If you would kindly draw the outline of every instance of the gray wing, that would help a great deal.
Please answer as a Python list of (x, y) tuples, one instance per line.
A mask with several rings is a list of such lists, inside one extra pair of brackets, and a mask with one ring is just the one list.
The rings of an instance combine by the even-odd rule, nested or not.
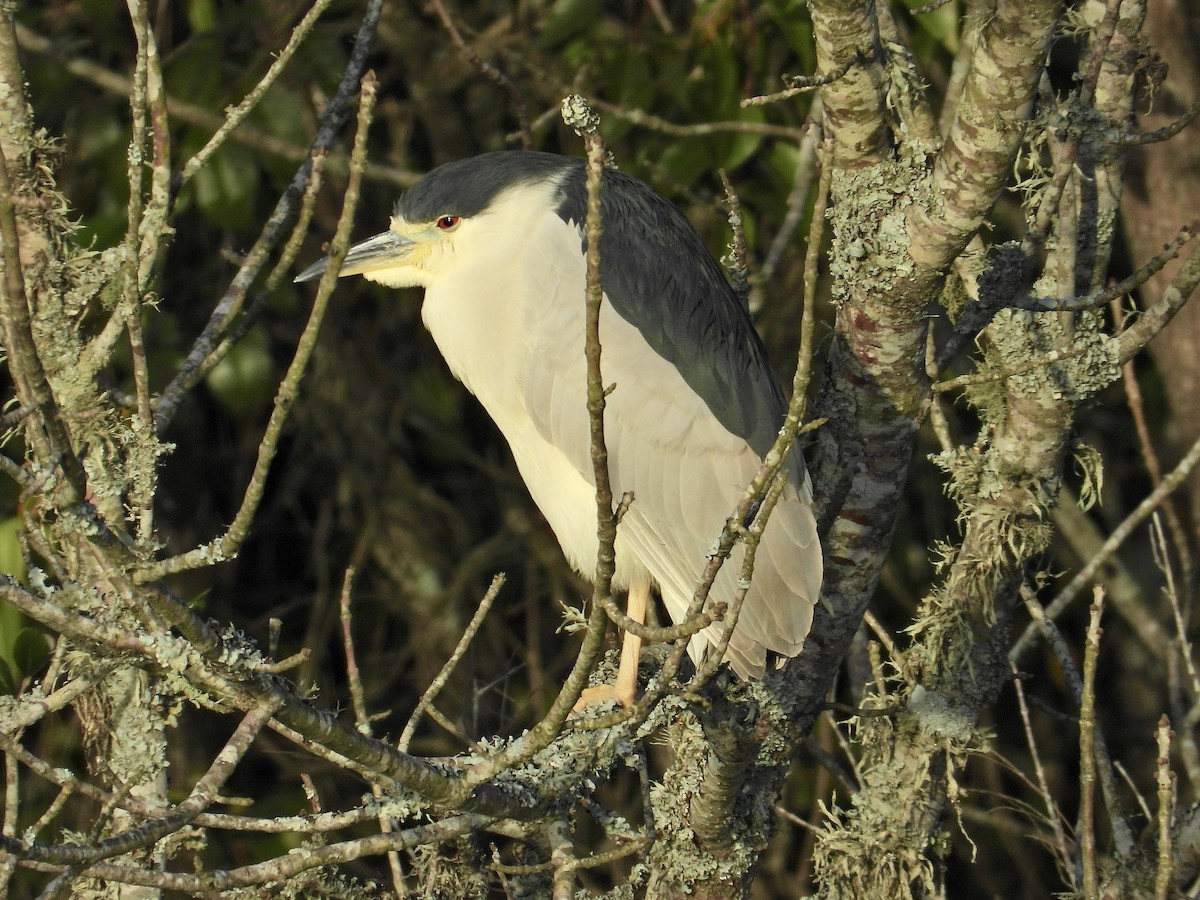
[[(744, 438), (761, 457), (773, 445), (787, 406), (759, 338), (742, 303), (735, 297), (723, 274), (683, 214), (644, 183), (619, 171), (605, 170), (602, 194), (603, 246), (601, 273), (606, 294), (616, 312), (640, 331), (650, 346), (675, 367), (728, 431)], [(581, 226), (586, 214), (586, 185), (582, 162), (568, 171), (563, 183), (564, 198), (557, 212), (564, 221)], [(803, 462), (797, 452), (790, 469), (798, 484), (805, 480)], [(581, 246), (586, 251), (586, 242), (581, 233)]]
[[(680, 618), (692, 597), (709, 552), (761, 462), (757, 444), (770, 443), (782, 422), (783, 403), (748, 319), (739, 309), (721, 310), (704, 298), (677, 316), (683, 282), (665, 286), (652, 273), (636, 266), (616, 277), (603, 272), (608, 298), (601, 320), (602, 366), (605, 383), (617, 385), (607, 400), (606, 431), (614, 493), (633, 492), (635, 499), (621, 526), (618, 554), (631, 554), (653, 577), (673, 618)], [(768, 651), (794, 656), (807, 634), (821, 582), (821, 560), (800, 453), (795, 454), (791, 483), (773, 514), (757, 554), (753, 582), (726, 657), (741, 677), (761, 676)], [(525, 377), (525, 403), (541, 435), (557, 447), (589, 482), (593, 480), (585, 402), (582, 280), (578, 272), (561, 272), (558, 281), (542, 288), (556, 295), (539, 304), (527, 326), (533, 363)], [(741, 547), (723, 568), (711, 594), (713, 600), (731, 601), (740, 575)], [(717, 624), (692, 644), (695, 655), (721, 635)], [(605, 253), (617, 257), (607, 241), (622, 234), (606, 216)], [(755, 347), (748, 353), (721, 341), (730, 335)], [(643, 310), (651, 323), (629, 321), (626, 311)], [(618, 299), (633, 284), (641, 294)], [(663, 258), (656, 271), (668, 272), (671, 261)], [(674, 360), (660, 349), (665, 343)]]

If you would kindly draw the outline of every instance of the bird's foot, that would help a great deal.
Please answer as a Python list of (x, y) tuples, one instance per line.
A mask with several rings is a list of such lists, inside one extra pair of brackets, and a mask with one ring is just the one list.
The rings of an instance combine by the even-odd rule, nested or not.
[(612, 700), (616, 700), (622, 707), (627, 709), (635, 705), (636, 695), (636, 685), (625, 685), (619, 683), (605, 684), (587, 688), (583, 692), (573, 708), (571, 718), (579, 717), (587, 706)]

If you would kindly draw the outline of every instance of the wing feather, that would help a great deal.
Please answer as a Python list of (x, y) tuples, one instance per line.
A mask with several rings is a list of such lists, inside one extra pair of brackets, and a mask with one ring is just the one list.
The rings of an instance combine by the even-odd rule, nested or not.
[[(631, 490), (636, 498), (621, 524), (617, 572), (627, 583), (637, 572), (646, 571), (658, 585), (669, 614), (677, 621), (688, 607), (711, 548), (761, 462), (745, 439), (729, 432), (684, 381), (677, 369), (654, 351), (636, 328), (606, 304), (601, 317), (602, 370), (606, 384), (615, 385), (607, 399), (606, 434), (614, 496)], [(727, 657), (741, 677), (761, 676), (768, 651), (795, 656), (807, 633), (820, 583), (820, 554), (810, 507), (792, 488), (778, 504), (759, 547), (754, 575)], [(541, 305), (528, 323), (533, 362), (526, 376), (524, 401), (541, 436), (563, 452), (587, 482), (593, 483), (585, 399), (586, 367), (582, 351), (583, 303), (575, 290), (571, 294)], [(713, 600), (731, 602), (740, 575), (741, 547), (723, 568), (710, 595)], [(721, 635), (720, 623), (695, 638), (690, 649), (696, 658)], [(595, 558), (592, 553), (576, 552), (576, 558)]]

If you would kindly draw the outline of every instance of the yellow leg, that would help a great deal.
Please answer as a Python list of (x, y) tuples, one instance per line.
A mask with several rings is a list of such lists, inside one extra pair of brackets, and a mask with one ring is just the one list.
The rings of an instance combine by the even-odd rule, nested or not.
[[(614, 687), (616, 699), (625, 707), (632, 706), (636, 698), (638, 668), (642, 639), (627, 630), (623, 636), (622, 649), (617, 677)], [(627, 615), (639, 624), (645, 623), (650, 591), (650, 583), (639, 583), (630, 586), (627, 603)]]
[[(626, 709), (634, 704), (636, 697), (638, 668), (642, 639), (626, 630), (623, 636), (621, 656), (616, 681), (610, 685), (602, 685), (585, 689), (574, 708), (578, 712), (590, 704), (615, 698)], [(649, 582), (631, 584), (627, 604), (627, 615), (639, 624), (644, 624), (649, 601), (651, 588)]]

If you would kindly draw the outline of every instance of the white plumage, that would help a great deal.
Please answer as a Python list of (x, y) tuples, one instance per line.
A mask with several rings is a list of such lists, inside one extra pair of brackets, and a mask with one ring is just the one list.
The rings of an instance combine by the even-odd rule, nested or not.
[[(452, 371), (482, 403), (508, 441), (521, 474), (572, 565), (588, 578), (595, 572), (597, 538), (586, 390), (583, 223), (570, 214), (565, 192), (582, 173), (577, 162), (544, 154), (507, 153), (475, 158), (413, 190), (412, 202), (402, 201), (389, 233), (353, 248), (342, 271), (391, 285), (425, 287), (423, 319)], [(657, 584), (671, 618), (679, 620), (692, 599), (710, 550), (762, 461), (751, 441), (762, 442), (763, 422), (754, 435), (737, 435), (713, 413), (719, 407), (726, 420), (762, 414), (730, 408), (729, 399), (703, 398), (680, 370), (693, 363), (687, 354), (673, 361), (654, 349), (633, 317), (649, 304), (670, 301), (665, 287), (663, 297), (645, 296), (604, 303), (600, 324), (603, 382), (616, 385), (608, 397), (605, 425), (614, 497), (631, 490), (635, 498), (617, 533), (615, 587)], [(726, 657), (741, 678), (761, 677), (770, 652), (792, 657), (801, 650), (821, 584), (821, 562), (807, 478), (798, 459), (791, 480), (772, 515), (757, 554), (752, 582)], [(783, 412), (776, 386), (765, 399), (740, 380), (770, 378), (747, 320), (739, 339), (754, 344), (745, 375), (735, 366), (716, 375), (768, 410)], [(606, 259), (604, 284), (645, 285), (655, 293), (655, 272), (619, 270), (620, 279), (607, 277), (617, 266), (647, 266), (646, 258)], [(709, 599), (730, 602), (740, 574), (742, 549), (739, 545), (715, 582)], [(678, 346), (714, 337), (688, 318), (690, 307), (680, 314)], [(688, 650), (697, 661), (720, 635), (720, 622), (695, 636)], [(611, 221), (606, 210), (604, 252), (610, 231), (624, 229), (624, 247), (638, 238), (639, 221)], [(686, 245), (675, 259), (653, 259), (664, 268), (694, 265), (694, 244)], [(652, 192), (631, 178), (620, 185), (639, 206)], [(695, 301), (703, 314), (703, 303), (737, 303), (732, 294)], [(719, 310), (741, 327), (742, 311)], [(707, 373), (688, 372), (693, 382), (706, 383)], [(674, 278), (671, 291), (691, 283)], [(302, 277), (319, 274), (320, 263)]]

